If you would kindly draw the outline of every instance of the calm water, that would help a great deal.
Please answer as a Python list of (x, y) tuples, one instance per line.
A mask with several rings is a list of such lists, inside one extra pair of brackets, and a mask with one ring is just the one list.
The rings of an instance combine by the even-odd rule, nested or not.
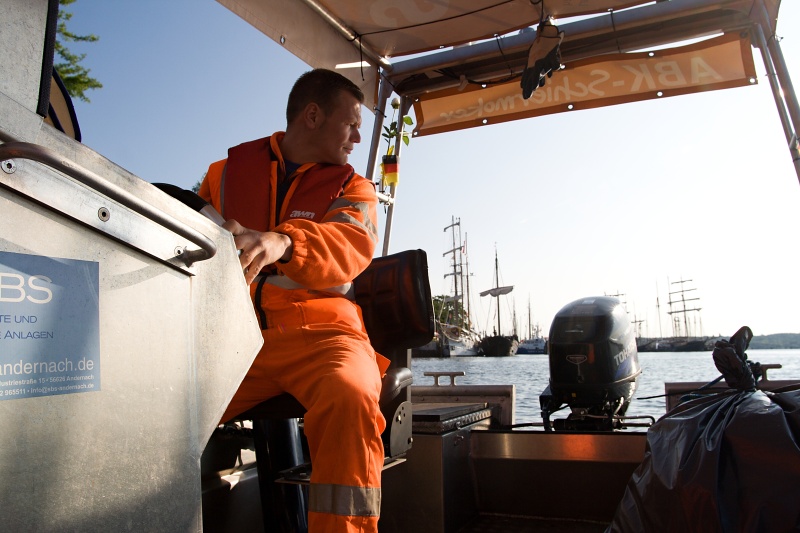
[[(412, 358), (412, 369), (415, 385), (433, 385), (433, 378), (424, 376), (424, 372), (437, 371), (464, 371), (466, 375), (457, 379), (457, 384), (469, 385), (486, 384), (514, 384), (516, 388), (516, 423), (541, 422), (539, 396), (547, 385), (549, 377), (548, 355), (517, 355), (512, 357), (498, 358), (471, 357), (443, 359), (439, 358)], [(650, 415), (657, 419), (665, 413), (665, 398), (642, 400), (637, 398), (664, 394), (664, 382), (685, 381), (711, 381), (720, 375), (715, 366), (710, 352), (663, 352), (659, 353), (639, 353), (639, 359), (642, 369), (634, 399), (627, 412), (628, 416)], [(800, 350), (748, 350), (747, 355), (750, 360), (764, 364), (781, 364), (783, 368), (768, 370), (770, 380), (800, 379)], [(568, 413), (566, 409), (553, 416), (562, 419)], [(441, 378), (440, 384), (449, 384), (449, 378)]]

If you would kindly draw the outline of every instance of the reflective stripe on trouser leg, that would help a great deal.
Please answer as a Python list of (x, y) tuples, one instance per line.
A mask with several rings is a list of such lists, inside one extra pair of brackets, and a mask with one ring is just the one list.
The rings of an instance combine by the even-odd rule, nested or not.
[(350, 516), (379, 516), (381, 497), (381, 488), (347, 486), (315, 483), (310, 485), (309, 494), (309, 511), (311, 512)]

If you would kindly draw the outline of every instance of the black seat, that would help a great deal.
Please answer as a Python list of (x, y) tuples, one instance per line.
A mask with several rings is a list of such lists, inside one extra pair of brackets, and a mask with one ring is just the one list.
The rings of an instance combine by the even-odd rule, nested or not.
[[(355, 300), (360, 306), (370, 340), (376, 351), (393, 361), (383, 379), (380, 406), (388, 425), (382, 436), (387, 463), (404, 455), (411, 446), (411, 407), (408, 387), (412, 384), (409, 349), (425, 344), (431, 340), (435, 329), (431, 295), (427, 272), (427, 258), (424, 250), (411, 250), (374, 259), (370, 265), (354, 282)], [(277, 480), (290, 478), (296, 481), (307, 481), (308, 469), (303, 467), (305, 457), (298, 420), (304, 416), (306, 410), (292, 395), (283, 394), (267, 400), (237, 416), (234, 420), (252, 420), (254, 442), (265, 527), (266, 531), (301, 532), (306, 530), (306, 492), (297, 485), (278, 485)]]

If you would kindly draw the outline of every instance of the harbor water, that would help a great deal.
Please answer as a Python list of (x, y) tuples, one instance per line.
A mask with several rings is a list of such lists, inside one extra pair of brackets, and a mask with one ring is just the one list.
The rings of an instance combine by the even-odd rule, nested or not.
[[(516, 400), (515, 423), (541, 423), (539, 396), (548, 384), (549, 366), (547, 355), (517, 355), (512, 357), (491, 358), (486, 357), (430, 358), (412, 358), (412, 369), (415, 385), (433, 385), (433, 377), (424, 376), (424, 372), (454, 372), (463, 371), (466, 375), (455, 379), (458, 385), (490, 385), (515, 384)], [(651, 416), (657, 419), (665, 414), (665, 399), (661, 397), (650, 399), (639, 399), (646, 397), (664, 395), (664, 382), (695, 381), (708, 382), (720, 376), (710, 352), (652, 352), (638, 353), (642, 371), (634, 397), (626, 416)], [(782, 368), (768, 370), (769, 380), (800, 380), (800, 349), (784, 349), (780, 350), (748, 350), (748, 360), (765, 364), (781, 364)], [(565, 408), (551, 418), (564, 418), (569, 412)], [(449, 378), (440, 378), (440, 385), (449, 385)]]

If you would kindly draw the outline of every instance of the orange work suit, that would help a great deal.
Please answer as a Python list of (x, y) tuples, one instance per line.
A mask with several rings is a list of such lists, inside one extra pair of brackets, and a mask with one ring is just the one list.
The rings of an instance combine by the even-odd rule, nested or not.
[[(386, 366), (370, 345), (357, 303), (325, 289), (351, 282), (370, 262), (377, 242), (376, 211), (377, 200), (372, 183), (353, 172), (351, 165), (303, 165), (289, 178), (293, 181), (281, 205), (276, 193), (285, 168), (279, 147), (282, 131), (270, 137), (230, 149), (228, 159), (212, 164), (198, 193), (228, 219), (247, 220), (251, 229), (284, 233), (293, 240), (293, 255), (287, 263), (277, 262), (271, 279), (286, 277), (305, 288), (283, 288), (270, 283), (252, 284), (251, 295), (262, 326), (263, 346), (223, 416), (223, 422), (281, 392), (293, 394), (307, 410), (303, 423), (313, 466), (309, 495), (309, 531), (314, 532), (377, 532), (381, 493), (380, 478), (385, 453), (380, 436), (387, 425), (379, 409), (381, 378)], [(254, 191), (234, 199), (230, 181)], [(300, 196), (327, 195), (335, 198), (310, 198), (307, 206)], [(251, 174), (255, 168), (261, 169), (257, 177)], [(327, 204), (320, 213), (320, 202)]]

